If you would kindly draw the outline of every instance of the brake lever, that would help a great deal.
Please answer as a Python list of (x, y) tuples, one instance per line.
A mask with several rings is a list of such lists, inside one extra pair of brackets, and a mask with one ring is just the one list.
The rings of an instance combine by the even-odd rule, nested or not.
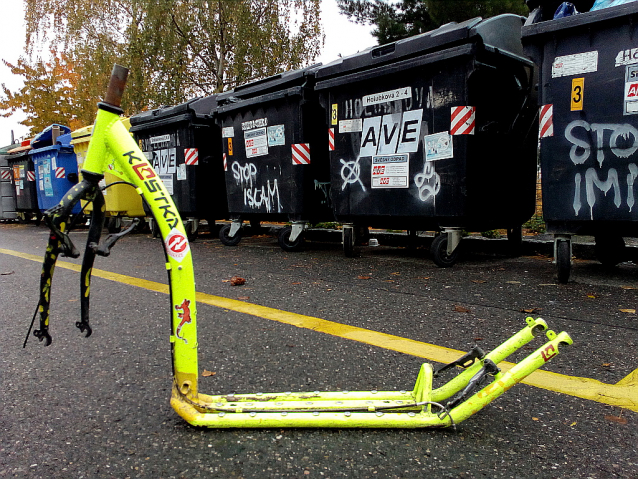
[(119, 233), (111, 234), (107, 237), (103, 243), (97, 246), (97, 243), (93, 243), (89, 246), (94, 249), (97, 255), (105, 257), (109, 256), (111, 248), (115, 245), (115, 243), (125, 236), (131, 232), (138, 226), (140, 222), (140, 218), (134, 218), (130, 226), (129, 226), (124, 230)]

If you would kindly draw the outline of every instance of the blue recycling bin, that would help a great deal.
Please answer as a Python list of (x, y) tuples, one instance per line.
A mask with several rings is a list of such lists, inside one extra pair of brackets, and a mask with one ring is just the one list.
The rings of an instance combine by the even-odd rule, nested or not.
[[(73, 147), (70, 142), (71, 134), (65, 134), (58, 137), (53, 145), (35, 149), (30, 152), (32, 158), (36, 175), (36, 185), (38, 204), (42, 212), (57, 205), (61, 200), (63, 196), (78, 180), (77, 162)], [(72, 210), (73, 215), (81, 212), (81, 206), (78, 202)]]

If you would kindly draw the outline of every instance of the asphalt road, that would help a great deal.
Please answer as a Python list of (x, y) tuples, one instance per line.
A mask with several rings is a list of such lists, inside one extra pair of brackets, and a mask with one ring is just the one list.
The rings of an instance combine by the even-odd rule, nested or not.
[[(576, 260), (570, 284), (556, 284), (552, 259), (542, 254), (515, 258), (469, 249), (460, 263), (449, 269), (436, 268), (423, 249), (391, 247), (363, 248), (361, 258), (344, 258), (339, 244), (312, 242), (301, 253), (284, 253), (271, 236), (246, 237), (237, 247), (223, 247), (213, 235), (203, 235), (192, 244), (198, 291), (465, 351), (474, 343), (489, 350), (524, 326), (525, 316), (541, 316), (555, 331), (568, 331), (575, 341), (543, 369), (557, 373), (554, 383), (543, 387), (520, 384), (453, 430), (202, 429), (189, 426), (170, 407), (169, 301), (167, 295), (97, 277), (92, 282), (92, 336), (85, 340), (73, 325), (79, 317), (79, 273), (61, 267), (56, 270), (52, 289), (51, 347), (45, 347), (32, 337), (25, 350), (21, 347), (38, 299), (40, 264), (27, 255), (42, 256), (48, 237), (44, 226), (0, 224), (0, 307), (3, 336), (0, 342), (0, 477), (59, 478), (265, 478), (269, 477), (364, 478), (638, 478), (638, 266), (628, 262), (610, 271), (590, 259)], [(335, 390), (412, 389), (423, 357), (203, 304), (198, 305), (200, 373), (206, 370), (215, 374), (200, 378), (200, 390), (205, 393)], [(131, 235), (117, 244), (109, 258), (97, 258), (96, 269), (166, 283), (161, 243), (147, 235)], [(231, 276), (246, 278), (245, 286), (231, 286)], [(604, 393), (588, 397), (590, 387), (601, 384)], [(87, 232), (73, 233), (75, 243), (82, 246)], [(577, 378), (586, 378), (580, 388), (565, 391)]]

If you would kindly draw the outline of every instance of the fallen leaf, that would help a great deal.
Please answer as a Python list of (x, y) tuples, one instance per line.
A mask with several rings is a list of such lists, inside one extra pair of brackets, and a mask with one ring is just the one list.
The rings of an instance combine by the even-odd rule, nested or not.
[(542, 309), (540, 308), (525, 308), (521, 310), (521, 312), (530, 313), (536, 313), (540, 311)]
[(609, 367), (613, 364), (611, 363), (602, 363), (602, 367)]
[(222, 282), (223, 282), (227, 283), (231, 281), (229, 280), (222, 280)]
[(597, 297), (597, 296), (592, 294), (588, 294), (587, 297), (591, 299), (596, 299)]
[(475, 336), (474, 341), (480, 341), (484, 339), (485, 338), (480, 337), (476, 337)]
[(237, 276), (233, 276), (230, 281), (231, 285), (234, 286), (244, 285), (246, 281), (245, 279)]
[(638, 287), (630, 286), (621, 286), (622, 289), (629, 290), (634, 290), (638, 289)]
[(77, 299), (69, 299), (68, 301), (71, 302), (75, 302), (79, 300)]
[(627, 420), (625, 418), (618, 416), (606, 415), (605, 418), (606, 420), (620, 424), (627, 424)]
[(459, 306), (458, 305), (454, 307), (454, 311), (456, 312), (465, 313), (470, 313), (471, 311), (471, 310), (461, 306)]
[(539, 418), (535, 417), (532, 417), (532, 420), (537, 421), (539, 421)]
[(0, 273), (0, 275), (10, 275), (16, 273), (13, 271), (9, 271), (11, 272), (6, 272)]
[(507, 284), (521, 284), (521, 282), (519, 281), (506, 281)]
[(251, 298), (248, 296), (241, 296), (236, 298), (239, 300), (248, 300)]
[(390, 274), (395, 275), (399, 275), (402, 273), (398, 272), (393, 272)]
[(618, 311), (631, 314), (635, 314), (636, 313), (636, 309), (621, 309)]
[(479, 284), (485, 283), (488, 281), (484, 280), (471, 280), (471, 282)]
[(371, 279), (371, 276), (366, 276), (360, 275), (356, 278), (359, 279), (364, 280)]
[(577, 423), (578, 422), (574, 422), (570, 424), (570, 427), (572, 427), (576, 425)]
[(431, 277), (427, 277), (419, 276), (418, 275), (417, 279), (427, 280), (432, 278)]
[(202, 373), (203, 378), (204, 377), (208, 377), (216, 375), (216, 372), (209, 371), (205, 369), (204, 370)]
[(290, 284), (294, 285), (299, 285), (304, 283), (301, 282), (294, 282)]

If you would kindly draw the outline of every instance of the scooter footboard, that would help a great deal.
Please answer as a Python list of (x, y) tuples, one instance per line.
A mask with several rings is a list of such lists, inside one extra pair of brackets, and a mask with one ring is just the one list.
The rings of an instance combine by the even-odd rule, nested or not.
[[(192, 425), (221, 428), (319, 427), (364, 428), (434, 428), (454, 426), (485, 406), (558, 354), (560, 345), (573, 343), (570, 337), (565, 331), (557, 335), (552, 331), (547, 331), (549, 341), (505, 373), (501, 373), (495, 363), (528, 342), (538, 331), (546, 329), (546, 323), (541, 320), (528, 321), (528, 326), (497, 348), (489, 355), (473, 364), (462, 373), (463, 380), (454, 382), (454, 388), (447, 388), (448, 393), (454, 389), (461, 391), (447, 402), (437, 400), (432, 389), (433, 369), (430, 364), (423, 363), (414, 390), (388, 391), (286, 392), (278, 393), (232, 394), (211, 396), (199, 393), (195, 396), (183, 394), (177, 384), (173, 389), (171, 403), (176, 412)], [(484, 386), (486, 380), (492, 380), (488, 385)]]

